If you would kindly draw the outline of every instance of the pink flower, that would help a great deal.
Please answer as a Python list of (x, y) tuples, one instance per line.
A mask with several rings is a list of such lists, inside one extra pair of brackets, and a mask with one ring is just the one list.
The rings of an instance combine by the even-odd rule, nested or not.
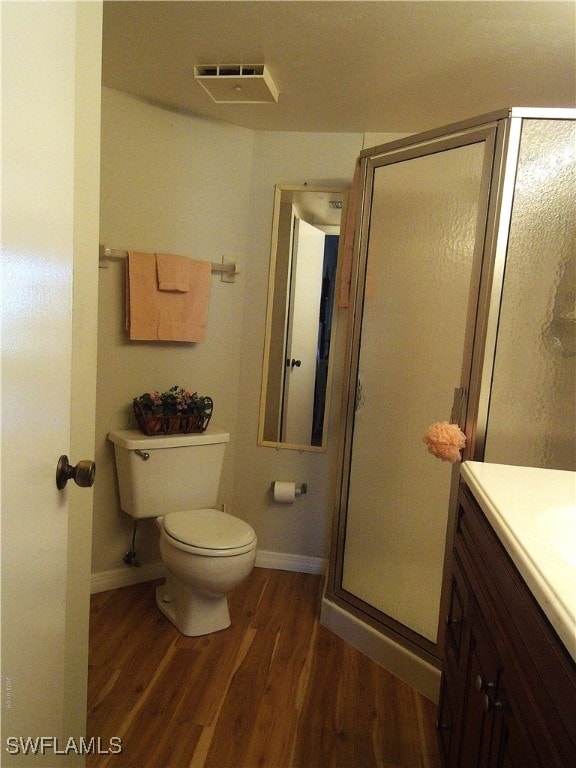
[(457, 424), (452, 424), (445, 421), (441, 422), (436, 422), (429, 427), (423, 438), (429, 452), (441, 460), (454, 463), (460, 460), (460, 450), (464, 448), (466, 444), (466, 437)]

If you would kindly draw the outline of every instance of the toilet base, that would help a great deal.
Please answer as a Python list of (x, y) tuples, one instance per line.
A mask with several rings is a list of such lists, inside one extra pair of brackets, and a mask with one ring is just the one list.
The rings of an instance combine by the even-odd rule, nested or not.
[(168, 575), (166, 583), (156, 588), (156, 603), (159, 609), (184, 636), (201, 636), (226, 629), (231, 623), (227, 595), (211, 596), (200, 594)]

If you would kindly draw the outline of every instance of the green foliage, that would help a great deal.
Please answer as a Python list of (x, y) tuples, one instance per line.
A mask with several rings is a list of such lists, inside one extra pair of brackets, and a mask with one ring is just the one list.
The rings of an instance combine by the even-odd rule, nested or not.
[(212, 406), (211, 398), (202, 396), (177, 386), (173, 386), (168, 391), (161, 393), (157, 391), (150, 393), (145, 393), (134, 399), (134, 403), (138, 403), (145, 413), (161, 416), (191, 415), (196, 414), (203, 417), (209, 412)]

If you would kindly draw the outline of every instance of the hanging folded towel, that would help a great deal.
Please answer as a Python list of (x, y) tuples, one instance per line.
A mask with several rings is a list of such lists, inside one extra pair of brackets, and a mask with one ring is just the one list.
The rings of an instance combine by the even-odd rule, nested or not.
[(126, 263), (127, 270), (126, 289), (126, 329), (129, 333), (130, 338), (136, 340), (155, 340), (157, 336), (158, 314), (155, 298), (157, 293), (156, 264), (155, 254), (132, 252), (128, 252)]
[(132, 340), (152, 340), (194, 342), (204, 342), (208, 315), (211, 268), (210, 262), (200, 262), (187, 259), (189, 271), (188, 292), (159, 290), (158, 286), (156, 254), (128, 252), (127, 267), (126, 327)]
[(208, 315), (210, 286), (211, 282), (211, 262), (202, 262), (190, 260), (190, 287), (188, 293), (171, 293), (159, 291), (161, 312), (159, 317), (157, 338), (160, 340), (173, 341), (200, 342), (204, 341)]
[(158, 290), (165, 291), (188, 292), (190, 287), (190, 259), (184, 256), (156, 253), (156, 262), (158, 285)]

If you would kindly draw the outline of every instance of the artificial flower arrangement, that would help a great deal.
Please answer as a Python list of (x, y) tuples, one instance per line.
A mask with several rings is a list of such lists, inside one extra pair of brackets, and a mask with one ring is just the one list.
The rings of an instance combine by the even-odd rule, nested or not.
[(139, 428), (147, 435), (204, 432), (211, 418), (213, 409), (213, 402), (210, 397), (198, 395), (178, 386), (174, 386), (165, 392), (161, 393), (157, 391), (143, 394), (133, 399), (133, 408)]
[(460, 460), (461, 456), (460, 451), (466, 446), (466, 437), (457, 424), (445, 422), (436, 422), (429, 427), (423, 438), (429, 452), (441, 460), (455, 463)]

